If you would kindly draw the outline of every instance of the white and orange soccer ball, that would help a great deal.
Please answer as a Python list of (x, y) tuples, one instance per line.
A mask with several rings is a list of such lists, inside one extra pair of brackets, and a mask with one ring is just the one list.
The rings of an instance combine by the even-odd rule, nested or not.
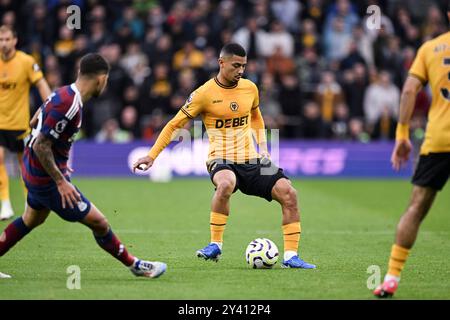
[(274, 242), (266, 238), (257, 238), (249, 243), (246, 250), (246, 261), (252, 268), (257, 269), (267, 269), (271, 268), (275, 265), (278, 260), (279, 252), (277, 247)]

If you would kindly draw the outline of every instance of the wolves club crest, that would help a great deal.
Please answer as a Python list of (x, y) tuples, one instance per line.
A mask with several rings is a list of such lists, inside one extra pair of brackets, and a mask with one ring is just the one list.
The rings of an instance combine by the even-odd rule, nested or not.
[(230, 109), (233, 111), (237, 111), (239, 107), (237, 103), (235, 102), (231, 102), (230, 105)]

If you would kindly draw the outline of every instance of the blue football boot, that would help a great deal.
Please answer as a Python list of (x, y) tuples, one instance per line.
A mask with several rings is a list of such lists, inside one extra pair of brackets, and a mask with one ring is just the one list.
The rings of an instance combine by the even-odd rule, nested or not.
[(316, 267), (315, 265), (311, 264), (308, 263), (299, 258), (297, 254), (296, 256), (294, 256), (288, 260), (283, 261), (282, 265), (280, 266), (283, 268), (292, 268), (311, 269), (315, 269)]
[(206, 260), (211, 260), (217, 262), (221, 254), (221, 250), (218, 245), (214, 243), (211, 243), (205, 247), (204, 248), (197, 251), (196, 252), (197, 257), (202, 258)]

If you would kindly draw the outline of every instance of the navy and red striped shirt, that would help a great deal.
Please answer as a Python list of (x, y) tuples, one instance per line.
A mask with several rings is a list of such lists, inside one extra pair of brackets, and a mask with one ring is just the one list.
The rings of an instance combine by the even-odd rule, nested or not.
[(41, 110), (36, 127), (32, 131), (24, 152), (22, 171), (23, 178), (28, 189), (44, 191), (55, 186), (55, 183), (42, 166), (37, 156), (32, 148), (34, 142), (39, 134), (43, 135), (47, 138), (52, 140), (52, 152), (57, 166), (64, 176), (68, 179), (70, 174), (67, 164), (72, 143), (81, 126), (82, 118), (82, 103), (81, 96), (74, 83), (69, 86), (65, 86), (53, 92), (41, 107)]

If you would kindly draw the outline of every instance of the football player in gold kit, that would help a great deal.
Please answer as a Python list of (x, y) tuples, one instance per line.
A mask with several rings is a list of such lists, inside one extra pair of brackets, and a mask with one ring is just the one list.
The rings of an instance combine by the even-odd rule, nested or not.
[[(259, 107), (258, 89), (254, 83), (242, 77), (247, 63), (246, 52), (239, 44), (231, 43), (222, 47), (219, 60), (220, 70), (217, 76), (196, 89), (189, 97), (185, 104), (170, 122), (164, 128), (147, 156), (140, 159), (133, 165), (133, 169), (146, 170), (152, 166), (154, 161), (163, 149), (169, 144), (176, 129), (183, 128), (186, 123), (200, 114), (208, 134), (210, 143), (207, 168), (216, 190), (212, 200), (210, 218), (211, 239), (209, 245), (197, 251), (197, 256), (205, 259), (217, 261), (222, 252), (223, 235), (230, 211), (229, 201), (232, 194), (238, 189), (245, 194), (262, 197), (269, 201), (273, 199), (281, 204), (284, 245), (284, 257), (282, 266), (286, 268), (300, 268), (311, 269), (316, 267), (300, 259), (298, 253), (301, 229), (299, 211), (297, 201), (297, 193), (281, 169), (272, 164), (269, 158), (263, 120)], [(260, 154), (258, 154), (253, 142), (253, 136), (258, 145)]]
[(0, 49), (1, 53), (0, 62), (0, 196), (1, 204), (0, 220), (4, 220), (10, 218), (14, 215), (9, 196), (9, 181), (4, 160), (5, 156), (5, 148), (17, 154), (18, 162), (22, 164), (22, 155), (24, 147), (23, 139), (28, 135), (30, 126), (30, 115), (29, 92), (31, 84), (36, 86), (43, 101), (52, 93), (38, 65), (30, 55), (16, 49), (17, 37), (14, 30), (7, 26), (0, 26)]
[[(431, 207), (436, 195), (445, 185), (450, 175), (450, 31), (426, 42), (420, 47), (414, 62), (409, 71), (409, 75), (404, 85), (400, 103), (400, 112), (396, 135), (396, 141), (391, 160), (393, 167), (397, 170), (408, 160), (412, 147), (409, 137), (409, 124), (415, 103), (416, 95), (427, 82), (431, 86), (433, 99), (429, 113), (425, 139), (420, 150), (420, 158), (412, 180), (413, 185), (412, 196), (408, 207), (398, 223), (395, 243), (392, 247), (388, 270), (383, 283), (373, 291), (375, 295), (381, 298), (392, 296), (397, 289), (400, 280), (400, 276), (411, 249), (416, 239), (420, 225)], [(447, 13), (450, 20), (450, 0)]]

